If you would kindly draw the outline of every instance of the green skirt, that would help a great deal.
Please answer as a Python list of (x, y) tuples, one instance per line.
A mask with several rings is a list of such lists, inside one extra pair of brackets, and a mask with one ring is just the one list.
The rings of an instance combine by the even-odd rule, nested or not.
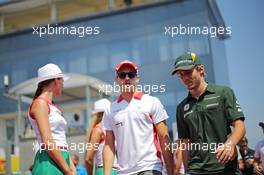
[[(95, 175), (104, 175), (104, 169), (102, 168), (96, 168)], [(113, 169), (112, 168), (111, 175), (117, 175), (117, 170)]]
[[(59, 167), (51, 158), (48, 154), (47, 151), (45, 151), (41, 150), (43, 151), (38, 151), (35, 157), (34, 163), (33, 167), (32, 172), (33, 175), (63, 175), (63, 173)], [(70, 160), (69, 153), (66, 151), (61, 151), (61, 153), (69, 166), (70, 166)]]

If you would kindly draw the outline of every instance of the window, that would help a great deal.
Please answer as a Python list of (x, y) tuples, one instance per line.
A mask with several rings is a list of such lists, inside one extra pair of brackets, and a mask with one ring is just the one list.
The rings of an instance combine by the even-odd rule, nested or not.
[(70, 60), (69, 67), (70, 72), (81, 73), (85, 74), (86, 72), (87, 74), (87, 57), (83, 56), (81, 57), (80, 57)]
[(100, 45), (97, 45), (89, 48), (89, 58), (88, 63), (89, 61), (89, 67), (88, 71), (92, 73), (96, 73), (106, 71), (107, 69), (108, 62), (107, 57), (108, 53), (107, 46), (104, 44)]
[(186, 96), (187, 98), (188, 93), (187, 90), (183, 90), (181, 91), (177, 91), (176, 94), (176, 98), (177, 100), (176, 101), (178, 102), (174, 103), (178, 105)]
[(118, 63), (123, 60), (127, 59), (131, 59), (130, 56), (130, 52), (129, 47), (130, 49), (130, 44), (128, 42), (124, 41), (116, 41), (114, 39), (112, 43), (110, 43), (110, 51), (111, 57), (110, 55), (111, 61), (111, 68), (114, 69), (117, 63)]
[(176, 37), (172, 38), (172, 42), (171, 46), (172, 52), (172, 58), (175, 59), (181, 55), (185, 52), (187, 51), (187, 40), (186, 36), (178, 36), (180, 37)]
[(132, 50), (132, 57), (135, 63), (137, 63), (139, 65), (141, 64), (141, 60), (147, 59), (146, 58), (146, 41), (144, 37), (140, 36), (137, 36), (131, 40)]
[(159, 99), (164, 106), (171, 106), (176, 104), (175, 92), (163, 92), (165, 93), (153, 94), (153, 95), (157, 97), (158, 99), (159, 97)]
[(75, 50), (75, 51), (70, 53), (69, 56), (69, 72), (71, 72), (85, 74), (87, 73), (87, 53), (88, 53), (87, 49), (78, 49), (80, 50)]
[(164, 41), (165, 36), (161, 36), (161, 34), (159, 33), (151, 33), (151, 34), (147, 36), (147, 46), (146, 44), (147, 50), (147, 58), (143, 60), (145, 61), (143, 62), (147, 62), (149, 63), (153, 61), (154, 59), (157, 60), (161, 59), (162, 60), (166, 59), (168, 57), (166, 52), (162, 51), (162, 47), (165, 48), (166, 46), (165, 47), (161, 45), (167, 44)]
[(209, 54), (209, 46), (207, 36), (201, 35), (192, 35), (192, 37), (190, 37), (189, 42), (189, 50), (196, 53), (196, 54), (201, 55)]
[(13, 67), (12, 65), (11, 77), (11, 81), (12, 85), (16, 85), (22, 82), (27, 79), (28, 73), (27, 74), (27, 69), (24, 68), (27, 67), (27, 60), (26, 62), (23, 58), (22, 60), (24, 61), (19, 61), (15, 63)]

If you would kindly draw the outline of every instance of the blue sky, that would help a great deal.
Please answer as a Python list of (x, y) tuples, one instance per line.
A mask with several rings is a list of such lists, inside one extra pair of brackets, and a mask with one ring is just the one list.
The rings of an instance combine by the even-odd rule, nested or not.
[(263, 14), (264, 0), (217, 0), (218, 6), (225, 21), (226, 25), (231, 26), (232, 30), (231, 38), (226, 40), (225, 42), (229, 73), (230, 83), (231, 87), (233, 88), (242, 107), (246, 118), (245, 122), (247, 131), (247, 136), (249, 140), (249, 144), (253, 149), (258, 140), (264, 139), (264, 136), (258, 124), (260, 121), (264, 121), (264, 93), (262, 88), (264, 87), (264, 35), (264, 16)]

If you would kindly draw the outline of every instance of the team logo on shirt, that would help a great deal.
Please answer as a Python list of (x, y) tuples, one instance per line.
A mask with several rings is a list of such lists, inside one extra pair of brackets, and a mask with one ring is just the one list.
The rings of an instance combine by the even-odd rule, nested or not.
[(189, 110), (190, 106), (189, 104), (185, 104), (184, 107), (184, 111), (185, 111)]
[(116, 127), (120, 127), (124, 125), (123, 124), (122, 122), (119, 122), (115, 124)]

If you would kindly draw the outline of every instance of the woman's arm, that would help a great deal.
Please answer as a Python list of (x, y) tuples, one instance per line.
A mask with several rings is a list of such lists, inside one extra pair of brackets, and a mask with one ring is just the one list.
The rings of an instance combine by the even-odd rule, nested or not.
[(113, 132), (114, 131), (106, 131), (106, 135), (105, 144), (103, 150), (103, 157), (104, 175), (110, 175), (111, 173), (112, 168), (115, 156), (115, 138)]
[(88, 174), (88, 175), (92, 175), (93, 169), (93, 159), (95, 154), (98, 149), (99, 143), (101, 139), (103, 132), (102, 134), (102, 130), (96, 127), (92, 130), (91, 136), (89, 141), (88, 139), (88, 143), (91, 145), (90, 149), (87, 150), (85, 161)]
[(50, 157), (54, 160), (56, 164), (60, 167), (64, 174), (68, 175), (72, 175), (71, 169), (70, 168), (64, 159), (60, 151), (53, 148), (56, 148), (56, 145), (51, 133), (51, 131), (48, 118), (48, 111), (49, 111), (47, 103), (43, 100), (39, 99), (40, 100), (35, 100), (33, 104), (31, 109), (31, 113), (35, 118), (37, 124), (42, 140), (43, 144), (45, 144), (46, 148), (48, 147), (50, 148), (46, 149), (47, 152)]
[(70, 168), (72, 171), (73, 175), (77, 175), (76, 167), (75, 167), (71, 158), (70, 156)]

